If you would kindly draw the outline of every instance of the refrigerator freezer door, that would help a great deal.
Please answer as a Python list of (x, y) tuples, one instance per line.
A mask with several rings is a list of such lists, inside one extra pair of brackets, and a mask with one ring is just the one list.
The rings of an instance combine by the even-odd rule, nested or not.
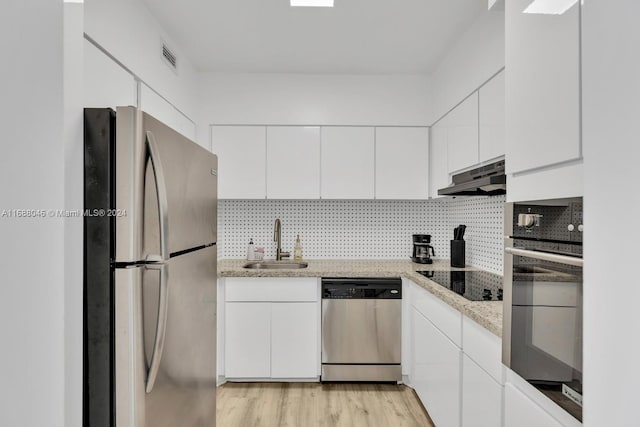
[(115, 148), (114, 164), (109, 166), (115, 170), (115, 206), (111, 205), (102, 207), (105, 210), (116, 208), (113, 212), (107, 212), (109, 217), (115, 219), (115, 258), (116, 262), (130, 263), (142, 260), (142, 230), (143, 210), (144, 168), (146, 156), (145, 144), (142, 138), (142, 130), (140, 125), (142, 112), (133, 107), (118, 107), (116, 111)]
[(216, 242), (217, 220), (217, 157), (145, 113), (142, 113), (144, 131), (143, 136), (147, 150), (144, 179), (144, 215), (143, 238), (143, 259), (149, 255), (162, 254), (163, 241), (171, 254)]
[[(215, 426), (216, 372), (216, 266), (217, 252), (215, 245), (175, 257), (165, 263), (168, 280), (167, 285), (168, 298), (166, 307), (160, 307), (160, 271), (147, 269), (143, 274), (142, 290), (145, 361), (149, 370), (153, 357), (160, 359), (153, 387), (145, 393), (145, 414), (146, 426), (160, 427), (189, 426)], [(153, 356), (158, 329), (159, 314), (166, 308), (166, 324), (162, 354)]]
[[(217, 220), (217, 157), (211, 153), (149, 115), (133, 107), (117, 107), (115, 155), (115, 209), (105, 214), (116, 219), (116, 247), (115, 256), (117, 262), (135, 262), (145, 260), (150, 255), (162, 255), (161, 236), (165, 244), (167, 255), (200, 246), (216, 242)], [(162, 202), (159, 210), (158, 199)]]

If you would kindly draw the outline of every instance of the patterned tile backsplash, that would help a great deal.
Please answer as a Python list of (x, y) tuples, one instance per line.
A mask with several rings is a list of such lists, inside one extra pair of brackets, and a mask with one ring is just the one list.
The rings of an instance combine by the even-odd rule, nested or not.
[(412, 234), (431, 234), (436, 257), (449, 258), (449, 241), (453, 235), (453, 228), (460, 224), (466, 224), (467, 264), (502, 274), (503, 216), (504, 196), (405, 201), (376, 200), (372, 201), (348, 200), (219, 200), (219, 243), (218, 254), (220, 258), (244, 258), (250, 238), (256, 245), (265, 247), (265, 258), (275, 258), (275, 243), (273, 239), (274, 218), (281, 218), (283, 250), (292, 252), (296, 236), (300, 234), (304, 258), (315, 259), (347, 258), (351, 259), (384, 258), (402, 259), (410, 256), (412, 249)]

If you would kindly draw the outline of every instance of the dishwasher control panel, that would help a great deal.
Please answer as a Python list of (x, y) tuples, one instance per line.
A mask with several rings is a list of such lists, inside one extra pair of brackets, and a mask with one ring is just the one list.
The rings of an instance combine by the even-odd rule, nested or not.
[(402, 299), (402, 283), (400, 278), (322, 278), (322, 299)]

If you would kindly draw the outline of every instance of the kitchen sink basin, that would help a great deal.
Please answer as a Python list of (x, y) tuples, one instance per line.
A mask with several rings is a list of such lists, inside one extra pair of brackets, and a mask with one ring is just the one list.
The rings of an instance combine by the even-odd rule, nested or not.
[(243, 265), (243, 268), (252, 269), (299, 269), (308, 267), (308, 263), (304, 262), (282, 261), (259, 261), (255, 262), (249, 262)]

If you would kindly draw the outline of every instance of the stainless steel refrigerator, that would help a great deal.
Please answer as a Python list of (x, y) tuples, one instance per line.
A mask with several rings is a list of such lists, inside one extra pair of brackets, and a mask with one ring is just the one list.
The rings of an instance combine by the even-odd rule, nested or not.
[(216, 401), (216, 311), (217, 157), (147, 114), (133, 107), (119, 107), (115, 109), (85, 109), (84, 314), (84, 426), (149, 427), (215, 427)]

